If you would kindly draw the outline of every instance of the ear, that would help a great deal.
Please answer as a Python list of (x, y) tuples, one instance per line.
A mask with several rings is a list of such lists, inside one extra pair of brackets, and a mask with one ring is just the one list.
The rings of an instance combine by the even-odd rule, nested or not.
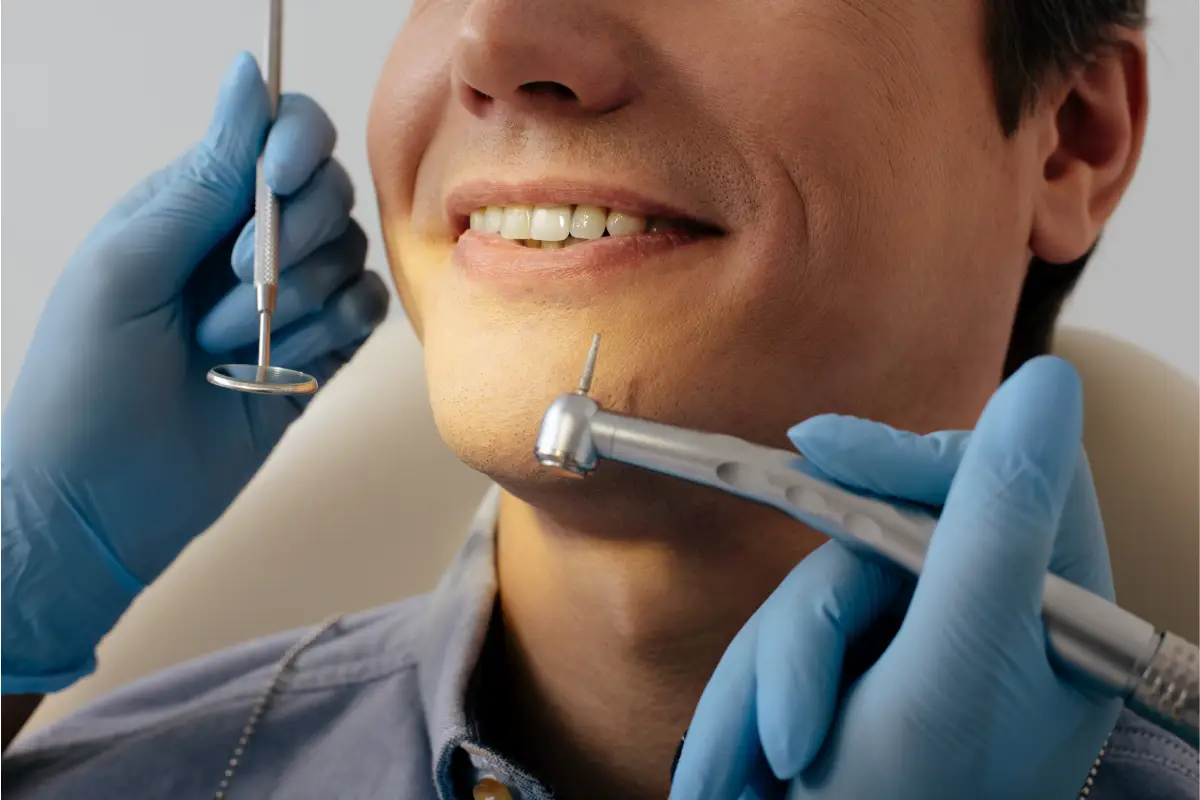
[(1142, 149), (1147, 113), (1146, 60), (1145, 40), (1140, 32), (1120, 28), (1115, 42), (1069, 74), (1037, 117), (1044, 128), (1040, 137), (1043, 168), (1043, 187), (1035, 206), (1029, 247), (1035, 256), (1049, 263), (1065, 264), (1081, 257), (1092, 247), (1131, 179)]

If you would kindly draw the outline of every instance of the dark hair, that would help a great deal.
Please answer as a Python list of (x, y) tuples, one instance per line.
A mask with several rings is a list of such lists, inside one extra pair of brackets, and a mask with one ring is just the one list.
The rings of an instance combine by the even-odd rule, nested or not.
[[(993, 87), (1000, 124), (1006, 136), (1015, 134), (1024, 113), (1035, 105), (1044, 80), (1070, 71), (1112, 43), (1115, 28), (1141, 29), (1146, 23), (1146, 0), (985, 0), (986, 50), (993, 76)], [(1054, 327), (1063, 303), (1077, 283), (1094, 247), (1071, 263), (1056, 265), (1033, 258), (1023, 285), (1005, 363), (1006, 378), (1028, 359), (1048, 352)]]

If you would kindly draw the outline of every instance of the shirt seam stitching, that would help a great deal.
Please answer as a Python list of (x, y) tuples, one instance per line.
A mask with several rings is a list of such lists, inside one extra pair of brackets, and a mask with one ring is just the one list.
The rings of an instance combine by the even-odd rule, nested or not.
[(1190, 768), (1167, 757), (1140, 751), (1134, 749), (1117, 747), (1109, 750), (1105, 755), (1111, 760), (1118, 760), (1137, 761), (1149, 763), (1165, 768), (1182, 776), (1193, 780), (1200, 778), (1200, 774), (1194, 768)]
[[(153, 724), (120, 733), (120, 738), (150, 735), (175, 725), (189, 723), (207, 713), (226, 711), (255, 700), (262, 694), (262, 687), (252, 690), (248, 690), (218, 701), (199, 706), (187, 712), (178, 714)], [(415, 668), (415, 663), (409, 662), (360, 680), (332, 681), (298, 687), (291, 686), (286, 683), (276, 689), (276, 696), (306, 694), (344, 686), (361, 685), (379, 681), (403, 671), (407, 671)], [(58, 744), (49, 739), (45, 744), (51, 746)], [(105, 717), (93, 721), (105, 721)]]
[(1160, 744), (1185, 757), (1196, 752), (1165, 735), (1154, 732), (1136, 728), (1118, 728), (1118, 733), (1123, 737), (1138, 738), (1147, 739), (1154, 743)]
[[(301, 669), (279, 683), (275, 692), (278, 695), (301, 693), (373, 682), (402, 672), (414, 670), (417, 666), (416, 660), (406, 660), (398, 664), (392, 663), (371, 669), (364, 675), (353, 678), (346, 677), (340, 678), (335, 676), (323, 677), (305, 672)], [(315, 671), (339, 670), (353, 667), (364, 662), (334, 665), (311, 668)], [(254, 697), (257, 693), (249, 696)]]

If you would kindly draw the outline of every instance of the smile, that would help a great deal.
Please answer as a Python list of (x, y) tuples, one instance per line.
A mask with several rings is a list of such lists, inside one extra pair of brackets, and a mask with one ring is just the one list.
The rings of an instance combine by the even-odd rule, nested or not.
[(523, 183), (482, 182), (460, 186), (447, 197), (446, 209), (455, 236), (453, 263), (470, 278), (537, 292), (548, 289), (545, 279), (553, 279), (561, 292), (574, 283), (584, 292), (593, 291), (597, 282), (651, 267), (668, 269), (695, 261), (683, 252), (698, 254), (697, 248), (716, 247), (726, 232), (696, 213), (619, 188), (584, 184), (568, 180), (543, 180)]

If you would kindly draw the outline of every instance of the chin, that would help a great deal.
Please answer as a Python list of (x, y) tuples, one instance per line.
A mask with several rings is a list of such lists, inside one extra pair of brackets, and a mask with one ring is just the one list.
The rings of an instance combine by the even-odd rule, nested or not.
[[(558, 526), (604, 538), (653, 539), (661, 530), (698, 530), (727, 515), (745, 515), (747, 503), (719, 492), (616, 463), (604, 462), (585, 479), (563, 475), (540, 465), (532, 453), (544, 412), (556, 397), (576, 388), (596, 321), (576, 322), (568, 332), (540, 317), (526, 317), (484, 329), (486, 316), (458, 313), (453, 324), (425, 326), (425, 362), (432, 413), (441, 437), (462, 463), (488, 476), (509, 494), (540, 510)], [(683, 376), (661, 369), (662, 358), (645, 359), (645, 344), (612, 326), (604, 334), (592, 395), (606, 408), (684, 425), (716, 430), (722, 404), (713, 394), (697, 405), (679, 404), (676, 384), (692, 382), (685, 368)]]
[(452, 323), (427, 325), (424, 334), (425, 364), (432, 414), (442, 439), (461, 462), (507, 487), (529, 483), (539, 485), (553, 476), (536, 462), (532, 452), (542, 415), (554, 398), (575, 386), (583, 358), (571, 337), (546, 335), (525, 325), (486, 328), (477, 316), (458, 314)]

